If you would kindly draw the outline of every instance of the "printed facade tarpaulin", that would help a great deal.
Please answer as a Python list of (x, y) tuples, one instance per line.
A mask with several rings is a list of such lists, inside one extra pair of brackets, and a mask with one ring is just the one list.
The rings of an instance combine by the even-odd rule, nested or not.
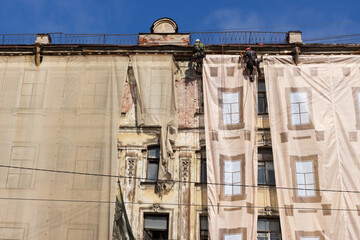
[(360, 235), (360, 219), (359, 215), (360, 197), (359, 193), (360, 189), (360, 150), (359, 146), (360, 136), (360, 56), (300, 56), (298, 65), (294, 64), (291, 56), (270, 56), (265, 58), (265, 74), (272, 138), (278, 201), (283, 239), (315, 239), (319, 240), (330, 239), (340, 239), (345, 240), (358, 239)]
[(227, 240), (238, 239), (245, 240), (256, 239), (257, 211), (255, 207), (257, 191), (255, 187), (246, 187), (257, 185), (257, 150), (256, 146), (257, 94), (256, 83), (251, 83), (244, 72), (245, 66), (242, 57), (225, 55), (209, 55), (204, 59), (203, 76), (205, 115), (205, 127), (206, 139), (208, 188), (208, 205), (209, 233), (210, 239), (223, 239)]
[(141, 126), (161, 126), (161, 132), (160, 143), (162, 156), (158, 174), (159, 178), (157, 189), (160, 195), (170, 191), (173, 183), (169, 182), (162, 182), (161, 180), (172, 180), (172, 177), (168, 170), (169, 160), (173, 153), (172, 148), (172, 144), (175, 140), (178, 129), (178, 117), (175, 90), (175, 77), (176, 69), (172, 55), (148, 54), (131, 55), (131, 61), (136, 81), (137, 90), (136, 99), (137, 103), (136, 116), (137, 124)]
[(128, 57), (100, 56), (44, 56), (40, 66), (36, 67), (32, 56), (23, 56), (19, 57), (0, 57), (0, 193), (0, 239), (87, 239), (111, 239), (115, 204), (116, 187), (116, 179), (107, 176), (117, 174), (117, 142), (118, 124), (123, 88), (129, 62)]

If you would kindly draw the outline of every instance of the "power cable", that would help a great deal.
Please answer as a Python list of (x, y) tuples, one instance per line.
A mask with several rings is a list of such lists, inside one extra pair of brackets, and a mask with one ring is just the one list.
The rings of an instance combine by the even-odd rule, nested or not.
[[(283, 28), (299, 27), (318, 26), (324, 26), (337, 25), (356, 24), (360, 24), (360, 21), (348, 21), (346, 22), (338, 22), (328, 23), (310, 24), (291, 25), (269, 26), (265, 27), (254, 27), (240, 28), (224, 29), (220, 29), (204, 30), (205, 32), (220, 31), (229, 31), (244, 30), (263, 29)], [(200, 33), (198, 32), (192, 31), (188, 31), (184, 30), (185, 32), (194, 33)]]
[[(39, 168), (34, 168), (17, 166), (5, 165), (0, 164), (0, 167), (5, 168), (10, 168), (26, 170), (35, 171), (51, 172), (56, 173), (73, 174), (91, 176), (101, 177), (116, 178), (128, 179), (141, 180), (148, 181), (148, 178), (137, 177), (133, 176), (133, 177), (129, 176), (105, 174), (89, 173), (72, 171), (58, 170), (47, 169)], [(312, 189), (300, 188), (284, 187), (264, 185), (259, 185), (262, 187), (278, 189), (285, 190), (308, 190), (322, 192), (327, 192), (356, 193), (360, 193), (360, 190), (345, 190), (323, 189)], [(228, 186), (238, 186), (252, 188), (257, 188), (260, 186), (258, 185), (236, 184), (211, 182), (203, 183), (209, 185)], [(158, 179), (158, 182), (166, 182), (170, 181), (176, 183), (186, 183), (199, 184), (199, 182), (193, 181), (171, 180), (166, 180)]]
[(318, 38), (306, 39), (303, 40), (305, 41), (311, 41), (328, 40), (332, 40), (348, 38), (360, 37), (360, 34), (350, 34), (348, 35), (342, 35), (330, 36)]
[[(184, 203), (165, 203), (143, 202), (124, 202), (125, 204), (134, 205), (146, 205), (159, 204), (167, 206), (177, 206), (200, 207), (204, 207), (204, 206), (208, 207), (235, 208), (246, 208), (261, 209), (265, 207), (259, 206), (255, 205), (251, 206), (247, 205), (235, 205), (213, 204), (198, 204), (188, 203), (190, 204)], [(0, 197), (0, 200), (23, 201), (41, 201), (52, 202), (83, 203), (87, 203), (110, 204), (115, 204), (115, 201), (107, 201), (87, 200), (83, 200), (61, 199), (36, 198), (2, 197)], [(360, 211), (357, 209), (335, 208), (327, 208), (305, 207), (293, 207), (290, 209), (305, 210), (327, 210), (356, 212)], [(283, 209), (287, 210), (290, 207), (280, 206), (274, 206), (270, 208), (277, 209)]]

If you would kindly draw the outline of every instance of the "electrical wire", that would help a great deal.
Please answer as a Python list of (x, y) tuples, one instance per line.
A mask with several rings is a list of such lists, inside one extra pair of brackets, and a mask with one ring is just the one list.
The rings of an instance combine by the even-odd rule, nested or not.
[(318, 38), (306, 39), (302, 40), (305, 41), (313, 41), (330, 40), (344, 39), (351, 38), (349, 39), (355, 38), (359, 38), (360, 36), (360, 34), (351, 34), (347, 35), (342, 35), (330, 36)]
[[(91, 176), (101, 177), (116, 178), (128, 179), (141, 180), (148, 181), (148, 179), (146, 178), (131, 176), (116, 175), (106, 174), (90, 173), (71, 171), (58, 170), (38, 168), (34, 168), (18, 166), (4, 165), (0, 164), (0, 167), (5, 168), (10, 168), (26, 170), (35, 171), (51, 172), (56, 173), (73, 174)], [(321, 192), (350, 193), (360, 193), (360, 190), (345, 190), (323, 189), (312, 189), (300, 188), (284, 187), (265, 185), (258, 185), (236, 184), (224, 183), (212, 182), (202, 183), (209, 185), (230, 186), (238, 186), (250, 188), (257, 188), (261, 186), (263, 188), (271, 188), (283, 190), (308, 190)], [(199, 182), (193, 181), (171, 180), (164, 180), (158, 179), (158, 182), (168, 182), (170, 181), (176, 183), (199, 184)]]
[[(229, 31), (244, 30), (263, 29), (285, 28), (300, 27), (324, 26), (337, 25), (356, 24), (360, 24), (360, 21), (348, 21), (346, 22), (339, 22), (327, 23), (309, 24), (291, 25), (270, 26), (264, 27), (254, 27), (240, 28), (224, 29), (220, 29), (204, 30), (202, 30), (206, 32), (219, 31)], [(184, 30), (185, 32), (194, 33), (200, 33), (197, 31), (190, 31)]]
[[(210, 207), (233, 208), (244, 208), (261, 209), (265, 206), (249, 205), (235, 205), (213, 204), (204, 204), (182, 203), (171, 203), (139, 202), (124, 202), (124, 204), (135, 205), (145, 205), (160, 204), (166, 206), (177, 206), (200, 207)], [(23, 201), (43, 201), (50, 202), (85, 203), (108, 204), (115, 204), (115, 201), (107, 201), (87, 200), (83, 200), (61, 199), (35, 198), (3, 197), (0, 197), (0, 200)], [(290, 209), (303, 210), (328, 210), (341, 211), (358, 212), (358, 209), (336, 208), (327, 208), (305, 207), (293, 207)], [(283, 209), (287, 210), (291, 207), (279, 206), (273, 206), (270, 208), (277, 209)]]

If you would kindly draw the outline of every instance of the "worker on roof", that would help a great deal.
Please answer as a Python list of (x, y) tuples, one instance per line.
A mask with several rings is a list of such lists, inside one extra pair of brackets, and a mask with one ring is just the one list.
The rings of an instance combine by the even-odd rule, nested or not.
[(201, 39), (196, 39), (196, 41), (193, 47), (193, 55), (194, 59), (198, 59), (199, 58), (203, 59), (205, 56), (206, 55), (205, 48), (204, 44), (199, 40)]
[(254, 80), (253, 75), (253, 69), (256, 68), (257, 70), (258, 75), (260, 76), (261, 74), (259, 63), (257, 59), (257, 55), (256, 52), (249, 47), (245, 49), (244, 60), (246, 63), (246, 67), (249, 71), (249, 77), (251, 82), (255, 81)]
[(201, 39), (196, 39), (196, 41), (193, 47), (193, 51), (192, 59), (193, 61), (196, 65), (195, 70), (196, 68), (197, 73), (201, 73), (202, 65), (202, 61), (206, 54), (205, 50), (205, 46), (204, 45), (200, 40)]

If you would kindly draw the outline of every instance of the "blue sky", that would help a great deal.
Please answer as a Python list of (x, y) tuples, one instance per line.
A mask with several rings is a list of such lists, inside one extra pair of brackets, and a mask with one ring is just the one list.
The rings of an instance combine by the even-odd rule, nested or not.
[(360, 0), (311, 0), (284, 1), (280, 0), (265, 0), (251, 1), (231, 0), (205, 1), (195, 0), (191, 1), (151, 0), (146, 1), (120, 0), (0, 0), (1, 4), (0, 13), (0, 33), (37, 33), (52, 32), (75, 33), (130, 33), (149, 32), (150, 25), (157, 19), (163, 17), (170, 17), (177, 22), (180, 32), (190, 32), (223, 30), (268, 31), (278, 31), (301, 30), (305, 39), (327, 36), (353, 34), (360, 34)]

